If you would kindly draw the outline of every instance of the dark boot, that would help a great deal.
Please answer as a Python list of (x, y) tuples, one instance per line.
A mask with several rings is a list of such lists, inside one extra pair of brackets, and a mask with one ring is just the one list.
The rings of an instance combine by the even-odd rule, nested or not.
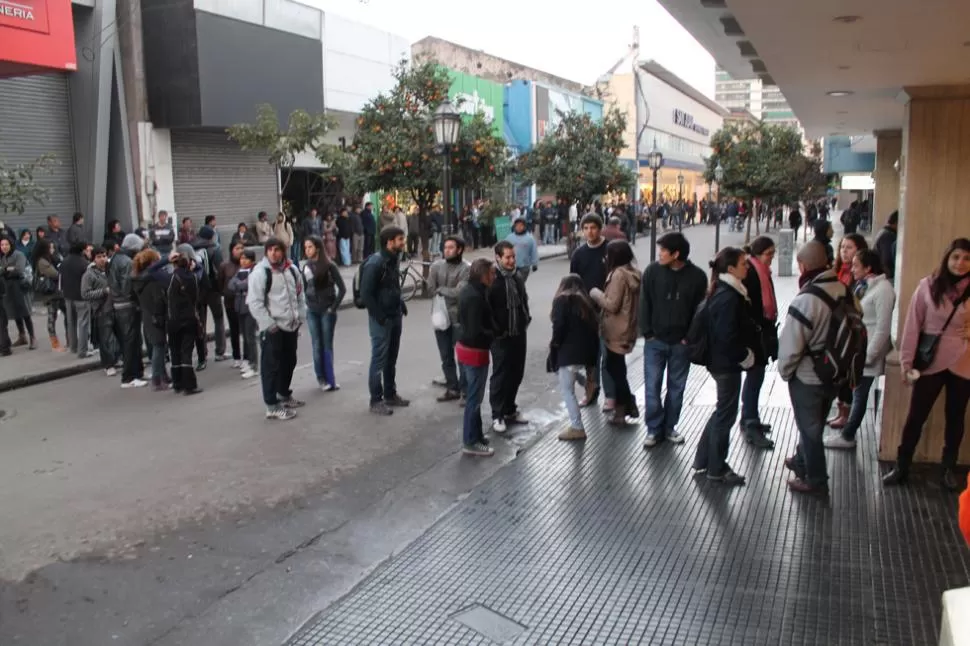
[(955, 492), (960, 490), (960, 480), (958, 475), (954, 469), (944, 465), (941, 472), (941, 486), (946, 490)]
[(896, 463), (893, 469), (882, 478), (883, 486), (897, 486), (906, 484), (908, 477), (910, 460), (899, 458)]

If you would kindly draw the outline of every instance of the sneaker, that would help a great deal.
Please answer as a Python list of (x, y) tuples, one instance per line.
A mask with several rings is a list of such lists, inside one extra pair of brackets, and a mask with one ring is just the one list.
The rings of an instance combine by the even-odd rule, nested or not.
[(389, 407), (383, 402), (379, 402), (375, 403), (371, 403), (369, 411), (373, 414), (383, 416), (389, 416), (393, 414), (393, 409)]
[(506, 433), (508, 429), (506, 424), (502, 419), (497, 419), (493, 421), (492, 428), (493, 432), (500, 434)]
[(587, 439), (587, 435), (583, 429), (581, 429), (570, 427), (558, 435), (558, 439), (562, 441), (579, 441)]
[(410, 405), (410, 401), (399, 396), (399, 395), (395, 395), (389, 398), (385, 398), (385, 405), (392, 407), (407, 407)]
[(745, 477), (734, 472), (730, 467), (726, 467), (725, 471), (720, 475), (713, 475), (708, 472), (706, 476), (708, 480), (718, 482), (727, 486), (744, 486), (746, 483)]
[(651, 448), (657, 446), (660, 440), (657, 434), (648, 434), (643, 444), (643, 448)]
[(796, 477), (788, 481), (788, 486), (793, 492), (802, 493), (819, 496), (827, 496), (829, 492), (828, 486), (813, 486), (800, 477)]
[(82, 354), (79, 354), (79, 358), (84, 359), (92, 358), (98, 356), (99, 352), (95, 350), (89, 350)]
[(229, 359), (228, 355), (222, 354), (216, 354), (214, 358), (215, 363), (216, 362), (223, 362)]
[(494, 455), (494, 449), (482, 443), (478, 443), (471, 445), (464, 445), (461, 452), (465, 455), (480, 457), (490, 457)]
[(293, 409), (302, 407), (306, 405), (306, 402), (296, 399), (292, 395), (288, 396), (279, 396), (279, 400), (281, 405), (286, 408)]
[(466, 407), (467, 400), (466, 398), (463, 394), (458, 401), (458, 406), (462, 408)]
[(324, 384), (322, 389), (326, 392), (335, 392), (340, 390), (340, 385), (335, 383), (333, 384)]
[(506, 415), (504, 419), (506, 425), (526, 425), (530, 422), (519, 412), (517, 411), (511, 415)]
[(113, 377), (117, 375), (117, 369), (114, 367), (110, 367), (104, 370), (107, 377)]
[(232, 364), (232, 368), (239, 369), (243, 368), (243, 362), (240, 360), (233, 360)]
[(266, 419), (283, 420), (289, 420), (295, 417), (296, 413), (291, 409), (281, 405), (278, 405), (273, 407), (267, 408), (265, 415)]
[(856, 441), (847, 439), (839, 433), (825, 436), (823, 440), (824, 448), (848, 450), (856, 448)]
[(707, 473), (707, 467), (705, 466), (691, 465), (692, 475), (696, 476), (703, 475)]
[(242, 370), (241, 375), (241, 379), (249, 379), (258, 375), (259, 374), (250, 367), (247, 367)]
[(205, 360), (201, 360), (197, 363), (196, 367), (196, 371), (203, 371), (205, 370), (207, 366), (207, 362)]
[(124, 389), (135, 388), (139, 388), (144, 387), (148, 385), (147, 381), (140, 379), (136, 378), (128, 382), (123, 382), (120, 387)]
[(670, 442), (674, 444), (681, 444), (685, 442), (684, 436), (675, 430), (671, 430), (666, 435), (666, 439)]
[(444, 394), (436, 398), (436, 401), (440, 402), (444, 402), (455, 401), (461, 399), (461, 396), (459, 392), (452, 390), (446, 390)]

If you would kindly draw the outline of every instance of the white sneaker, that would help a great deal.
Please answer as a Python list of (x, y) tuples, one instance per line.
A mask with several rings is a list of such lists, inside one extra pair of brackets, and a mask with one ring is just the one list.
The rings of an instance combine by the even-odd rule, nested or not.
[(241, 369), (243, 364), (243, 362), (239, 360), (234, 360), (232, 363), (232, 367), (237, 369)]
[(823, 444), (825, 448), (838, 449), (854, 449), (857, 443), (853, 440), (849, 440), (845, 438), (839, 433), (834, 433), (823, 437)]
[(684, 436), (675, 430), (667, 432), (666, 439), (670, 442), (674, 444), (681, 444), (685, 442)]
[(139, 388), (147, 386), (148, 382), (144, 380), (136, 378), (128, 382), (121, 383), (121, 388), (125, 389), (134, 388)]
[(265, 415), (266, 419), (271, 419), (285, 421), (293, 418), (297, 415), (292, 409), (282, 406), (277, 406), (272, 408), (268, 408)]
[(117, 371), (115, 367), (110, 367), (104, 370), (107, 377), (113, 377), (117, 375)]
[(241, 378), (245, 379), (249, 379), (258, 375), (259, 374), (250, 367), (246, 367), (241, 374)]
[(507, 426), (505, 422), (500, 419), (493, 420), (492, 429), (494, 433), (503, 434), (507, 432)]

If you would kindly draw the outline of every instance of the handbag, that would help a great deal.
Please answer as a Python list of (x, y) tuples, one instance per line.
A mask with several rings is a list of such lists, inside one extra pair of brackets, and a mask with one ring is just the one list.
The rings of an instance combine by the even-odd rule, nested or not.
[(913, 368), (918, 371), (923, 371), (931, 365), (935, 357), (940, 340), (951, 322), (957, 310), (970, 296), (970, 286), (964, 292), (954, 303), (953, 309), (941, 329), (939, 334), (931, 334), (921, 331), (919, 335), (916, 349), (913, 361)]

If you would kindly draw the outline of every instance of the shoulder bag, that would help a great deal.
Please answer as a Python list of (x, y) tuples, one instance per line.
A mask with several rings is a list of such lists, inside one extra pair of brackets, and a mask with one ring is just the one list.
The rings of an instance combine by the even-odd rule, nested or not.
[(913, 368), (918, 371), (923, 371), (931, 365), (935, 357), (940, 340), (951, 322), (957, 310), (970, 296), (970, 287), (968, 287), (960, 297), (953, 303), (953, 309), (944, 324), (939, 334), (931, 334), (921, 331), (919, 335), (917, 346), (914, 356), (913, 363)]

